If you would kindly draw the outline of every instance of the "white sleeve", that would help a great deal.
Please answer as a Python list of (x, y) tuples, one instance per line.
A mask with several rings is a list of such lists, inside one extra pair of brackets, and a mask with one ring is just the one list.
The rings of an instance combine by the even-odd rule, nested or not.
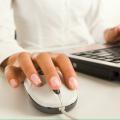
[(15, 39), (15, 30), (13, 14), (12, 7), (11, 8), (12, 4), (12, 0), (0, 0), (0, 64), (7, 58), (12, 55), (18, 52), (24, 51), (18, 44), (16, 40)]
[(89, 12), (90, 13), (87, 17), (87, 22), (89, 30), (94, 39), (96, 43), (100, 43), (101, 44), (105, 43), (104, 31), (108, 28), (109, 25), (105, 22), (105, 20), (103, 16), (103, 4), (102, 0), (92, 0), (92, 4), (91, 8)]

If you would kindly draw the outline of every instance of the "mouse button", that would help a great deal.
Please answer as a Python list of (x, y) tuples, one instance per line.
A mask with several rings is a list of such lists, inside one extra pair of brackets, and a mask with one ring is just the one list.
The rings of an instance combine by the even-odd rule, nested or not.
[(68, 89), (67, 87), (63, 86), (64, 87), (60, 87), (62, 88), (60, 89), (62, 101), (64, 106), (67, 106), (73, 103), (77, 100), (78, 96), (77, 91), (75, 90), (73, 91)]
[(32, 86), (30, 90), (29, 88), (29, 94), (33, 100), (37, 102), (39, 104), (46, 107), (56, 107), (60, 106), (60, 103), (57, 95), (54, 94), (50, 87), (46, 84), (47, 85), (41, 86), (43, 87), (38, 87)]
[(60, 102), (59, 101), (58, 97), (54, 96), (46, 96), (48, 97), (44, 96), (38, 97), (36, 94), (35, 96), (31, 98), (35, 101), (37, 101), (35, 102), (42, 106), (49, 108), (57, 108), (61, 106)]
[[(24, 86), (28, 93), (29, 94), (31, 95), (32, 93), (32, 95), (37, 94), (43, 94), (49, 92), (51, 90), (48, 85), (47, 87), (47, 84), (45, 84), (39, 87), (37, 87), (31, 83), (27, 78), (24, 82)], [(42, 92), (41, 93), (41, 91), (42, 91)]]
[(33, 85), (31, 87), (31, 91), (35, 93), (34, 94), (38, 95), (39, 96), (49, 96), (50, 91), (51, 91), (50, 87), (46, 84), (42, 85), (44, 86), (37, 87)]

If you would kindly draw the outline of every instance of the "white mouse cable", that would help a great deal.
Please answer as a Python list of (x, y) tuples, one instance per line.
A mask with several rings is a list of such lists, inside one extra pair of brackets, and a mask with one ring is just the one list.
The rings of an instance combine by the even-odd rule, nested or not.
[(60, 106), (59, 109), (61, 112), (63, 114), (67, 117), (71, 119), (72, 120), (78, 120), (78, 119), (70, 115), (65, 111), (65, 107), (63, 105), (61, 94), (58, 94), (58, 97), (61, 104), (61, 108)]
[(70, 115), (65, 111), (65, 107), (62, 107), (58, 109), (63, 113), (61, 114), (63, 114), (67, 117), (71, 119), (72, 120), (78, 120), (78, 119)]

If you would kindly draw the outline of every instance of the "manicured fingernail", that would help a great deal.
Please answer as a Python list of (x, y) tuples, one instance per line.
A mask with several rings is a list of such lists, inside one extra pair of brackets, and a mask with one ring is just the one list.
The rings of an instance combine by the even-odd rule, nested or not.
[(68, 81), (69, 85), (71, 89), (76, 89), (78, 87), (78, 83), (76, 78), (75, 77), (71, 77)]
[(14, 88), (17, 87), (18, 84), (17, 83), (15, 79), (11, 79), (10, 81), (10, 85)]
[(49, 82), (49, 83), (53, 90), (58, 90), (61, 86), (61, 82), (59, 78), (55, 76), (56, 77), (52, 77)]
[(36, 74), (32, 74), (31, 77), (31, 81), (37, 86), (41, 84), (41, 81), (38, 75)]

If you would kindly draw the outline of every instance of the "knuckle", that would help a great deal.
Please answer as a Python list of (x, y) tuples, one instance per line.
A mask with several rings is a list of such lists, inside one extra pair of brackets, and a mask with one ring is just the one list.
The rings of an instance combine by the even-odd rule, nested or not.
[(49, 53), (47, 52), (41, 52), (43, 53), (39, 53), (36, 57), (36, 59), (40, 59), (45, 56), (49, 56)]
[(5, 71), (9, 71), (9, 70), (13, 69), (13, 66), (9, 65), (8, 64), (5, 68)]
[(67, 55), (63, 54), (65, 53), (60, 53), (57, 57), (56, 59), (62, 59), (67, 58), (68, 59)]
[(19, 57), (20, 59), (26, 57), (24, 56), (28, 56), (30, 54), (26, 52), (21, 52), (19, 55)]
[(4, 73), (6, 77), (8, 77), (12, 75), (13, 74), (13, 70), (14, 70), (13, 66), (8, 65), (8, 66), (5, 67)]

